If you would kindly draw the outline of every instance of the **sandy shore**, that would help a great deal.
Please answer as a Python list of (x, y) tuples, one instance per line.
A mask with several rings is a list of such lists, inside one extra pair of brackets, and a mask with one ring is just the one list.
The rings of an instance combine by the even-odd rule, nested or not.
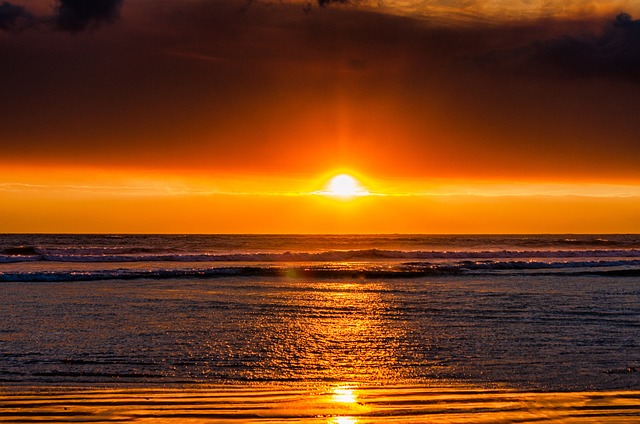
[(597, 422), (615, 423), (640, 421), (640, 391), (548, 392), (525, 392), (506, 389), (488, 389), (461, 387), (404, 386), (384, 387), (362, 387), (346, 385), (327, 385), (320, 387), (237, 386), (213, 386), (193, 388), (109, 388), (41, 386), (35, 387), (7, 386), (0, 388), (0, 422), (70, 422), (203, 423), (207, 422), (278, 423), (294, 423), (299, 422), (347, 424), (382, 422), (405, 423), (446, 423), (450, 422), (467, 423), (554, 422), (586, 423)]

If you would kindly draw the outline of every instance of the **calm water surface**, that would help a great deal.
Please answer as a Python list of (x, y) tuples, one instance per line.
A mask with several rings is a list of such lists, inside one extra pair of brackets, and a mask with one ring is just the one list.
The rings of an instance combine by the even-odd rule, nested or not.
[(309, 280), (302, 278), (253, 278), (180, 279), (41, 283), (3, 283), (0, 377), (4, 382), (142, 382), (146, 383), (223, 382), (314, 382), (333, 381), (390, 384), (417, 383), (433, 379), (470, 381), (481, 384), (498, 383), (520, 388), (574, 390), (640, 388), (640, 299), (640, 281), (636, 278), (530, 276), (522, 277), (455, 277), (377, 280)]

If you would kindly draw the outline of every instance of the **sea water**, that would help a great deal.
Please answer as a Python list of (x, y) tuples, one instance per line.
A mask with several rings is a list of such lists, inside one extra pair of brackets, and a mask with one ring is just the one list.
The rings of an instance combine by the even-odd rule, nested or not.
[[(153, 401), (189, 388), (190, 418), (208, 420), (255, 418), (351, 419), (355, 422), (382, 417), (422, 421), (467, 404), (482, 393), (479, 410), (530, 410), (522, 404), (523, 393), (572, 393), (592, 403), (611, 395), (611, 402), (597, 410), (606, 417), (640, 419), (640, 235), (450, 236), (384, 235), (374, 236), (124, 235), (0, 235), (0, 384), (6, 389), (5, 408), (17, 399), (38, 411), (73, 388), (82, 390), (74, 396), (91, 406), (92, 389), (111, 388), (102, 398), (125, 397), (127, 406), (140, 389)], [(235, 406), (232, 412), (190, 415), (201, 396), (212, 402), (213, 392)], [(359, 391), (349, 413), (321, 407), (321, 400), (335, 397), (336, 390)], [(554, 412), (571, 402), (554, 397)], [(514, 395), (518, 404), (493, 405)], [(15, 407), (7, 417), (16, 420), (22, 408)], [(263, 400), (258, 412), (248, 407)], [(51, 387), (66, 387), (61, 395)], [(436, 402), (440, 409), (423, 408)], [(298, 407), (303, 397), (307, 409)]]

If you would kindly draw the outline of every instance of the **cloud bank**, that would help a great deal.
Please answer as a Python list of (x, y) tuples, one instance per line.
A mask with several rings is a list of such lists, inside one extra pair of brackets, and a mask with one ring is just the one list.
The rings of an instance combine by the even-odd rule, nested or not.
[(35, 21), (35, 17), (25, 8), (21, 6), (14, 5), (6, 1), (0, 4), (0, 29), (7, 31), (17, 31), (32, 26)]
[(67, 31), (81, 31), (91, 27), (104, 23), (113, 22), (119, 17), (119, 13), (123, 0), (93, 0), (89, 1), (83, 0), (60, 0), (56, 8), (55, 21), (58, 28)]
[(25, 7), (7, 2), (0, 3), (0, 29), (7, 31), (21, 31), (29, 28), (40, 27), (52, 27), (62, 31), (77, 32), (96, 27), (104, 23), (114, 22), (119, 16), (123, 0), (58, 0), (54, 7), (54, 13), (49, 16), (37, 17)]
[[(361, 2), (310, 2), (314, 9), (305, 14), (303, 1), (257, 0), (245, 9), (246, 0), (176, 0), (102, 1), (57, 0), (50, 16), (35, 19), (33, 10), (7, 2), (0, 3), (0, 29), (16, 33), (45, 24), (47, 29), (17, 34), (0, 34), (0, 88), (4, 101), (0, 106), (0, 162), (41, 164), (50, 162), (188, 169), (213, 169), (231, 172), (320, 172), (336, 167), (419, 176), (500, 178), (510, 176), (573, 179), (599, 175), (638, 180), (640, 120), (636, 119), (640, 96), (640, 22), (630, 13), (521, 21), (440, 24), (425, 17), (386, 13), (387, 1), (378, 11)], [(107, 31), (88, 31), (116, 21), (121, 13), (126, 25), (115, 25)]]
[(494, 66), (547, 76), (566, 78), (622, 78), (640, 82), (640, 19), (635, 20), (628, 13), (620, 13), (613, 20), (607, 21), (598, 32), (590, 32), (576, 36), (565, 35), (554, 38), (537, 40), (527, 45), (506, 51), (496, 52), (484, 56), (485, 62)]

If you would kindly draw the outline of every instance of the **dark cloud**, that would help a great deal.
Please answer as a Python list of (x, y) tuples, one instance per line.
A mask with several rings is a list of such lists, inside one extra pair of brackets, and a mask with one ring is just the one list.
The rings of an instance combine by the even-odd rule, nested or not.
[(305, 13), (310, 13), (312, 10), (315, 4), (320, 7), (324, 8), (330, 6), (334, 4), (340, 4), (344, 5), (357, 3), (362, 0), (316, 0), (314, 3), (310, 0), (305, 2), (303, 9)]
[(55, 20), (58, 27), (63, 30), (74, 32), (81, 31), (93, 26), (96, 26), (104, 22), (112, 22), (118, 18), (120, 8), (122, 4), (123, 0), (60, 0), (56, 9), (56, 15)]
[(318, 5), (322, 7), (328, 6), (329, 5), (338, 3), (339, 4), (344, 4), (349, 3), (349, 0), (317, 0)]
[(118, 17), (123, 0), (59, 0), (55, 6), (53, 16), (36, 17), (24, 7), (5, 2), (0, 5), (0, 29), (7, 31), (16, 31), (38, 26), (53, 26), (57, 29), (64, 31), (77, 32), (98, 26), (103, 23), (114, 22)]
[(114, 22), (118, 17), (123, 0), (60, 0), (57, 7), (55, 20), (58, 27), (63, 30), (74, 32), (81, 31), (93, 26), (97, 26), (104, 22)]
[[(119, 16), (121, 7), (124, 0), (58, 0), (54, 7), (55, 15), (36, 18), (31, 12), (24, 7), (7, 2), (0, 3), (0, 30), (11, 31), (16, 31), (40, 25), (45, 26), (53, 24), (57, 29), (70, 32), (78, 32), (107, 23), (115, 21)], [(357, 3), (358, 0), (315, 0), (316, 4), (321, 7), (325, 7), (335, 4), (342, 4)], [(253, 4), (255, 0), (247, 0), (242, 10), (246, 10)], [(312, 7), (312, 2), (308, 1), (303, 8), (308, 13)]]
[(640, 82), (640, 20), (634, 20), (628, 13), (620, 13), (612, 21), (607, 22), (603, 30), (597, 34), (593, 32), (579, 36), (565, 36), (534, 42), (524, 47), (504, 53), (493, 54), (488, 57), (488, 62), (500, 66), (507, 64), (519, 70), (528, 71), (545, 75), (573, 78), (578, 77), (604, 77), (629, 79)]
[(5, 1), (0, 6), (0, 29), (8, 31), (14, 31), (23, 29), (32, 25), (35, 20), (33, 16), (24, 7), (15, 5)]

